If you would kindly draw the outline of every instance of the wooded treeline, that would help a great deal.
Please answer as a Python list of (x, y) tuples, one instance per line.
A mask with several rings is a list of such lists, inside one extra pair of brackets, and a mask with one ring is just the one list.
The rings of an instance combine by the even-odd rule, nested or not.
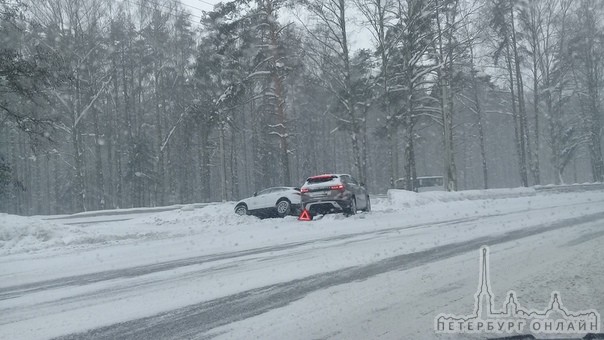
[[(567, 182), (604, 181), (604, 163), (602, 155), (602, 92), (604, 88), (604, 3), (596, 0), (553, 0), (531, 1), (495, 0), (238, 0), (222, 3), (199, 16), (176, 0), (0, 0), (0, 211), (21, 214), (45, 214), (236, 199), (273, 185), (300, 185), (307, 176), (327, 172), (351, 172), (374, 193), (384, 192), (399, 177), (414, 191), (415, 176), (443, 175), (448, 190), (514, 186)], [(372, 38), (361, 45), (361, 28)]]

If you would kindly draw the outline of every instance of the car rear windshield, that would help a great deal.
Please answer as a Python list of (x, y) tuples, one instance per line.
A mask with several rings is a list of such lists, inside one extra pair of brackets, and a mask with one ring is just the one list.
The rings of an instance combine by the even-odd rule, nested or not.
[(317, 176), (315, 177), (311, 177), (307, 179), (307, 183), (312, 184), (318, 183), (322, 183), (330, 181), (338, 177), (336, 176)]

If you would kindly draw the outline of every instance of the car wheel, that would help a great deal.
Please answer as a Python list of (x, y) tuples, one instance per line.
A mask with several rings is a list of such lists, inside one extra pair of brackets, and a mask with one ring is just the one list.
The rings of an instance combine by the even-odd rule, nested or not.
[(346, 215), (350, 216), (351, 215), (355, 215), (357, 211), (356, 199), (354, 196), (351, 200), (350, 206), (349, 207), (346, 213)]
[(248, 215), (248, 210), (246, 205), (244, 204), (240, 204), (235, 207), (235, 212), (236, 214), (241, 216), (246, 215)]
[(371, 210), (371, 204), (369, 195), (367, 195), (366, 198), (366, 206), (364, 210), (366, 212), (370, 212)]
[(276, 207), (278, 216), (283, 217), (284, 217), (290, 214), (291, 210), (291, 204), (289, 200), (285, 199), (282, 199), (277, 202)]

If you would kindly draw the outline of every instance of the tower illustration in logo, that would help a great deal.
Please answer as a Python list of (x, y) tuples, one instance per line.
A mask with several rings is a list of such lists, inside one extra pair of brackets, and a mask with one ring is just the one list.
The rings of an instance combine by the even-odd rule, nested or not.
[(521, 306), (518, 301), (516, 293), (512, 290), (506, 294), (507, 299), (503, 302), (501, 310), (495, 307), (495, 297), (491, 288), (489, 272), (489, 247), (483, 246), (480, 250), (480, 260), (479, 281), (477, 291), (474, 296), (475, 300), (474, 310), (472, 314), (466, 315), (441, 314), (437, 315), (434, 321), (435, 331), (439, 333), (561, 333), (565, 334), (574, 333), (599, 333), (601, 328), (601, 321), (600, 314), (593, 309), (576, 312), (571, 312), (563, 306), (559, 292), (552, 291), (548, 307), (543, 310), (528, 309)]

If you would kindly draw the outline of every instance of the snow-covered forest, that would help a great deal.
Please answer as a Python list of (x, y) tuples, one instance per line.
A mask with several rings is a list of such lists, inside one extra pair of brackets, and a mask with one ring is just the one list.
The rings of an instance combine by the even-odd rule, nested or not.
[[(199, 16), (177, 0), (0, 0), (0, 211), (26, 215), (239, 199), (263, 188), (278, 185), (299, 186), (307, 176), (328, 172), (352, 173), (374, 193), (382, 193), (401, 177), (413, 191), (415, 176), (443, 175), (448, 190), (525, 186), (550, 183), (604, 181), (602, 130), (604, 75), (604, 2), (593, 0), (544, 0), (538, 1), (482, 0), (228, 0)], [(361, 33), (372, 38), (365, 44), (359, 44)]]

